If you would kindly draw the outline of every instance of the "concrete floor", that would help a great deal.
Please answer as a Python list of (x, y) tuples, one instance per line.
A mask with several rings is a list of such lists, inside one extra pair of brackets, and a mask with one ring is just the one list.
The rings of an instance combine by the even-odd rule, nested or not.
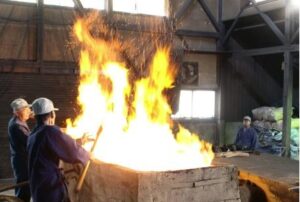
[(258, 155), (251, 155), (248, 157), (243, 157), (221, 158), (216, 158), (213, 163), (220, 164), (231, 164), (237, 166), (241, 170), (247, 171), (259, 176), (281, 182), (289, 186), (295, 186), (299, 181), (299, 161), (294, 160), (269, 154), (262, 154)]
[(238, 167), (239, 173), (241, 197), (244, 195), (248, 195), (248, 198), (241, 201), (258, 201), (262, 202), (267, 201), (281, 201), (294, 202), (298, 201), (299, 195), (299, 161), (292, 160), (287, 158), (280, 157), (268, 154), (262, 154), (258, 155), (251, 155), (248, 157), (217, 158), (214, 160), (214, 164), (219, 165), (226, 164), (234, 165)]

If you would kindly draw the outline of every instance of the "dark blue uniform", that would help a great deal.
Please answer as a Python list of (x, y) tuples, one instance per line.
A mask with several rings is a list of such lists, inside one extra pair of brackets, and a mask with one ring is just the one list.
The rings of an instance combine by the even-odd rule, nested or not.
[[(16, 182), (17, 183), (23, 182), (28, 180), (28, 161), (26, 148), (28, 136), (30, 133), (30, 131), (26, 123), (21, 121), (14, 116), (9, 122), (8, 127), (8, 131), (10, 144), (11, 158), (11, 162)], [(30, 200), (30, 191), (29, 186), (24, 186), (15, 189), (15, 195), (19, 198), (23, 200), (25, 202), (29, 202)]]
[(68, 201), (68, 196), (66, 187), (61, 173), (58, 167), (59, 159), (60, 159), (68, 163), (79, 163), (86, 164), (89, 159), (89, 153), (76, 143), (72, 138), (67, 135), (63, 134), (57, 126), (43, 125), (38, 125), (32, 132), (29, 138), (27, 147), (29, 160), (29, 177), (32, 196), (34, 202), (57, 202)]
[(240, 128), (236, 137), (235, 144), (236, 144), (238, 148), (242, 148), (248, 150), (254, 150), (256, 148), (257, 138), (257, 134), (254, 128), (250, 127), (251, 128), (247, 128), (241, 127), (243, 128)]

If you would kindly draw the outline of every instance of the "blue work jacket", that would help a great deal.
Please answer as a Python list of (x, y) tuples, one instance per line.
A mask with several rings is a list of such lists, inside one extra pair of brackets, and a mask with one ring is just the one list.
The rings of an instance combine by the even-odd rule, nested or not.
[(235, 143), (237, 146), (247, 150), (255, 150), (257, 142), (257, 134), (254, 128), (250, 127), (251, 128), (247, 128), (241, 127), (243, 128), (240, 128), (237, 134), (236, 138)]
[(67, 135), (62, 133), (59, 127), (39, 124), (32, 132), (29, 138), (27, 147), (29, 160), (29, 176), (31, 193), (34, 202), (58, 202), (67, 201), (68, 196), (64, 180), (59, 168), (59, 161), (60, 159), (68, 163), (81, 163), (85, 165), (89, 159), (89, 153), (86, 151), (70, 137)]

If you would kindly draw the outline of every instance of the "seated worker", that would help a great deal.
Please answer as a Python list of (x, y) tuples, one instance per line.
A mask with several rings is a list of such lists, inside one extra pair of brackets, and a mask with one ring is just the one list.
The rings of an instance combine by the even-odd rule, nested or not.
[[(28, 181), (28, 161), (26, 148), (27, 144), (27, 140), (30, 133), (30, 130), (27, 124), (27, 120), (30, 118), (32, 113), (30, 107), (31, 107), (27, 102), (27, 101), (21, 98), (19, 98), (12, 101), (11, 106), (13, 110), (13, 116), (10, 120), (8, 126), (8, 132), (10, 145), (11, 157), (11, 163), (16, 183), (20, 183), (23, 182)], [(15, 188), (15, 195), (20, 199), (25, 202), (30, 202), (30, 192), (29, 185), (24, 186)]]
[(90, 154), (85, 150), (70, 137), (62, 132), (59, 127), (55, 125), (55, 120), (56, 116), (55, 111), (59, 109), (54, 108), (53, 102), (46, 98), (37, 98), (32, 104), (32, 108), (35, 114), (35, 118), (37, 122), (37, 125), (30, 135), (27, 146), (29, 162), (29, 176), (30, 186), (33, 202), (69, 202), (68, 192), (62, 174), (59, 169), (59, 161), (60, 159), (68, 163), (80, 163), (84, 165), (87, 163), (90, 158)]
[(239, 129), (239, 130), (236, 137), (234, 145), (235, 143), (237, 150), (248, 150), (252, 151), (255, 150), (257, 141), (257, 134), (254, 128), (251, 127), (251, 119), (249, 116), (245, 116), (243, 119), (243, 127)]

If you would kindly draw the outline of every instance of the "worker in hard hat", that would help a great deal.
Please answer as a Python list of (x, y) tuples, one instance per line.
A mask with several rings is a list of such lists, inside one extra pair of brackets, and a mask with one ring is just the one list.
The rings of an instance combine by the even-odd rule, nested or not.
[(251, 126), (251, 117), (249, 116), (245, 116), (243, 119), (243, 127), (240, 128), (238, 132), (235, 140), (235, 144), (238, 150), (255, 150), (257, 142), (257, 134), (254, 128), (252, 127)]
[(29, 174), (30, 186), (33, 202), (64, 202), (69, 201), (67, 189), (62, 175), (59, 169), (59, 161), (60, 159), (68, 163), (80, 163), (84, 165), (87, 163), (90, 158), (90, 154), (85, 150), (73, 139), (69, 136), (63, 133), (58, 126), (55, 125), (56, 112), (58, 109), (54, 107), (54, 105), (52, 101), (46, 98), (37, 98), (32, 104), (32, 108), (34, 112), (37, 125), (32, 132), (29, 138), (27, 147), (29, 160)]
[[(11, 158), (11, 162), (16, 183), (24, 182), (28, 180), (28, 161), (26, 148), (27, 142), (28, 137), (30, 133), (30, 130), (27, 124), (27, 121), (30, 117), (32, 113), (30, 107), (32, 106), (27, 103), (27, 101), (21, 98), (18, 98), (11, 102), (11, 106), (13, 110), (13, 116), (10, 120), (8, 126), (8, 131), (10, 146)], [(30, 190), (28, 185), (24, 186), (15, 188), (15, 195), (19, 198), (25, 202), (30, 202)]]

